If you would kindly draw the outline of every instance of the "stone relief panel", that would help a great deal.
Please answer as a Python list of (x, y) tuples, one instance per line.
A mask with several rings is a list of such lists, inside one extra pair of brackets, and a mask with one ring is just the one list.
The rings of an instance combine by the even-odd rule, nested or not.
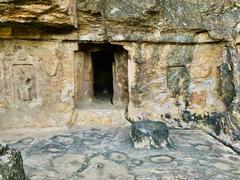
[(73, 90), (74, 82), (74, 63), (74, 52), (77, 48), (74, 43), (46, 42), (38, 41), (12, 40), (13, 41), (2, 40), (0, 43), (0, 129), (16, 127), (49, 127), (64, 124), (72, 113), (73, 101), (73, 93), (68, 93)]
[(35, 72), (34, 68), (32, 64), (14, 64), (12, 68), (13, 78), (13, 93), (14, 101), (17, 102), (22, 102), (31, 101), (35, 99), (36, 97), (36, 87), (35, 76)]

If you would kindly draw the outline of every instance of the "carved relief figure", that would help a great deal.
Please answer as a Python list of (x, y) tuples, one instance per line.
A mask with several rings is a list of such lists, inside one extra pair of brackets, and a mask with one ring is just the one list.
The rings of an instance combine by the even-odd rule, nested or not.
[(27, 101), (31, 101), (36, 98), (36, 85), (35, 80), (34, 69), (32, 65), (28, 64), (23, 64), (25, 65), (14, 65), (13, 68), (14, 87), (14, 97), (16, 101), (20, 101), (23, 102)]

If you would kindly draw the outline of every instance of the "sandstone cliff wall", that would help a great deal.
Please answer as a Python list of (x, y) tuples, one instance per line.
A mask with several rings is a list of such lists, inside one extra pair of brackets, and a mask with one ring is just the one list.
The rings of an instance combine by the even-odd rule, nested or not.
[[(170, 126), (183, 128), (197, 126), (215, 135), (224, 137), (230, 134), (231, 140), (239, 139), (239, 92), (240, 83), (239, 79), (240, 21), (240, 2), (236, 0), (148, 0), (119, 1), (115, 0), (99, 0), (29, 1), (1, 0), (0, 5), (0, 101), (0, 128), (65, 126), (67, 124), (81, 124), (83, 118), (88, 125), (88, 118), (92, 122), (97, 116), (89, 112), (76, 110), (76, 88), (80, 82), (75, 81), (77, 77), (76, 71), (81, 71), (81, 68), (76, 69), (76, 61), (81, 65), (87, 52), (81, 49), (82, 45), (110, 44), (120, 46), (127, 51), (128, 56), (125, 60), (128, 67), (128, 81), (129, 101), (125, 106), (128, 110), (128, 116), (135, 120), (139, 117), (164, 120)], [(114, 118), (100, 123), (112, 124), (117, 120), (119, 125), (124, 120), (123, 116), (118, 118)], [(120, 68), (124, 69), (124, 64)], [(81, 114), (85, 114), (82, 118)]]

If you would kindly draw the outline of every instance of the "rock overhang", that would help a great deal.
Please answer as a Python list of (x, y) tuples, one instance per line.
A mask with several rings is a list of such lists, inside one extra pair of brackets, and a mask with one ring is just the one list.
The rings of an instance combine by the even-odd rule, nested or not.
[(5, 0), (0, 2), (0, 21), (2, 25), (7, 25), (11, 24), (14, 25), (25, 24), (29, 24), (43, 26), (47, 26), (59, 28), (77, 28), (76, 4), (76, 0), (66, 0), (62, 1), (54, 0), (47, 1), (45, 0), (37, 1), (27, 0), (23, 1), (15, 0)]

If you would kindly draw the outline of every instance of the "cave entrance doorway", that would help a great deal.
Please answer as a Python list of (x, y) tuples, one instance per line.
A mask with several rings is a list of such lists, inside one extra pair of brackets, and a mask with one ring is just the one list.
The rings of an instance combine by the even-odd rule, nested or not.
[(94, 96), (95, 100), (102, 101), (110, 101), (112, 105), (113, 101), (113, 96), (114, 92), (113, 87), (113, 70), (114, 56), (114, 52), (112, 48), (108, 48), (96, 52), (92, 52), (91, 55), (92, 62), (93, 68), (93, 88)]
[(87, 43), (79, 44), (79, 51), (75, 52), (75, 63), (74, 67), (75, 73), (75, 106), (78, 108), (84, 107), (82, 108), (109, 108), (109, 106), (120, 107), (126, 107), (128, 103), (129, 98), (128, 83), (128, 60), (129, 58), (128, 51), (124, 49), (122, 45), (115, 45), (107, 43), (103, 44)]

